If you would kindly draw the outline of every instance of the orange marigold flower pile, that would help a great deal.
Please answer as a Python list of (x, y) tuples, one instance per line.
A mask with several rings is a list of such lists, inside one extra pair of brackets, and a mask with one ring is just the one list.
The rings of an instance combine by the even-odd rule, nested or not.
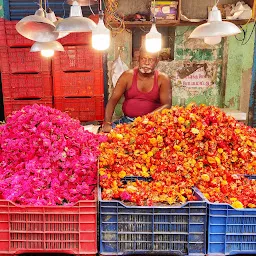
[[(245, 174), (251, 175), (256, 173), (256, 130), (228, 116), (217, 107), (191, 104), (185, 108), (177, 106), (137, 118), (130, 124), (120, 125), (108, 134), (108, 141), (101, 144), (101, 153), (99, 161), (100, 184), (102, 188), (102, 198), (106, 200), (117, 199), (131, 202), (140, 205), (170, 204), (181, 203), (195, 199), (192, 188), (197, 186), (210, 202), (226, 202), (237, 208), (248, 207), (256, 207), (256, 184), (254, 180), (250, 180), (244, 177)], [(145, 180), (122, 182), (126, 176), (143, 176)]]

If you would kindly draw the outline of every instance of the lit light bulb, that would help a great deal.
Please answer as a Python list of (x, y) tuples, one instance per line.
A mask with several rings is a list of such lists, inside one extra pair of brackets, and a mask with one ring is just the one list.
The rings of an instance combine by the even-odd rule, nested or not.
[(161, 34), (157, 31), (155, 23), (153, 23), (151, 28), (148, 34), (146, 34), (146, 39), (145, 43), (146, 49), (148, 52), (155, 53), (160, 51), (162, 47), (162, 38)]
[(41, 55), (45, 57), (52, 57), (54, 54), (54, 50), (41, 50)]
[(92, 47), (97, 50), (102, 51), (103, 51), (109, 48), (110, 44), (110, 30), (105, 27), (102, 16), (101, 18), (100, 16), (99, 22), (96, 28), (92, 30)]
[(215, 45), (220, 43), (222, 39), (221, 36), (214, 36), (212, 37), (206, 37), (204, 38), (204, 42), (209, 45)]

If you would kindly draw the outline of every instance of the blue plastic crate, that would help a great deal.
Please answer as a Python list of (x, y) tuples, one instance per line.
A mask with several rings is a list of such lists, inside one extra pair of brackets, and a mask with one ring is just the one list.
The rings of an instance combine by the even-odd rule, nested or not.
[(234, 255), (241, 254), (256, 255), (256, 209), (234, 209), (231, 205), (223, 203), (211, 203), (201, 194), (197, 190), (197, 193), (202, 199), (207, 201), (208, 205), (208, 251), (208, 255)]
[(205, 202), (189, 202), (181, 206), (174, 207), (170, 206), (162, 207), (134, 206), (128, 206), (118, 201), (105, 201), (101, 199), (101, 193), (99, 193), (100, 235), (100, 254), (105, 255), (146, 254), (170, 254), (202, 256), (206, 254), (207, 203)]

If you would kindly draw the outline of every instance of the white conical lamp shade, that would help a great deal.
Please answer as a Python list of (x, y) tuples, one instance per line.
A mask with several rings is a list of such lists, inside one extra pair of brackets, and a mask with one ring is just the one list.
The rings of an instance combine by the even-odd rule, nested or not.
[(222, 37), (218, 36), (214, 37), (206, 37), (204, 38), (204, 42), (209, 45), (215, 45), (220, 43), (222, 39)]
[(51, 57), (53, 56), (55, 51), (64, 51), (64, 47), (58, 42), (57, 41), (53, 41), (51, 42), (44, 42), (46, 43), (39, 42), (35, 42), (32, 46), (30, 50), (30, 52), (38, 52), (40, 51), (42, 56), (47, 57)]
[(44, 50), (62, 51), (64, 51), (64, 47), (60, 43), (56, 41), (51, 41), (53, 42), (44, 42), (46, 43), (39, 42), (35, 42), (32, 46), (30, 50), (30, 52), (38, 52)]
[(63, 20), (57, 24), (56, 29), (57, 32), (89, 32), (93, 30), (96, 26), (95, 22), (88, 18), (83, 17), (82, 15), (82, 11), (81, 7), (78, 3), (77, 1), (74, 1), (70, 11), (70, 17)]
[(189, 37), (190, 38), (199, 38), (203, 39), (206, 37), (223, 37), (228, 36), (235, 35), (241, 32), (241, 30), (234, 24), (230, 22), (224, 21), (222, 21), (221, 14), (217, 7), (215, 6), (214, 6), (209, 14), (209, 17), (208, 22), (199, 26), (195, 29), (194, 30)]
[(162, 46), (162, 38), (161, 34), (157, 31), (155, 22), (153, 23), (151, 28), (148, 34), (146, 34), (145, 46), (147, 51), (153, 53), (159, 52), (161, 50)]
[(27, 16), (22, 19), (16, 24), (16, 28), (17, 32), (26, 38), (27, 38), (34, 41), (45, 42), (53, 41), (57, 39), (58, 35), (58, 34), (54, 33), (55, 27), (54, 23), (45, 17), (45, 15), (44, 10), (41, 8), (36, 11), (35, 15), (31, 15)]
[(105, 27), (103, 20), (103, 18), (100, 18), (97, 26), (92, 32), (92, 46), (94, 49), (102, 51), (108, 49), (110, 45), (110, 39), (111, 37), (110, 30)]
[[(91, 6), (96, 4), (99, 2), (96, 0), (77, 0), (77, 2), (78, 2), (80, 6)], [(71, 5), (73, 4), (73, 0), (67, 0), (67, 2), (66, 0), (67, 4)]]
[[(49, 7), (46, 13), (46, 18), (50, 20), (50, 21), (54, 23), (55, 27), (60, 21), (58, 21), (54, 12), (55, 11), (52, 11)], [(56, 33), (58, 35), (57, 39), (60, 39), (70, 34), (67, 32), (58, 32), (54, 31), (53, 33)]]

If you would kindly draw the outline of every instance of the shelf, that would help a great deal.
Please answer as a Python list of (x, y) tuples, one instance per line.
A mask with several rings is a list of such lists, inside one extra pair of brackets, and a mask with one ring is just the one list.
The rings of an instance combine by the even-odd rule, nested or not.
[[(152, 24), (152, 22), (150, 21), (125, 21), (124, 23), (127, 28), (131, 27), (144, 26), (151, 26)], [(157, 20), (157, 26), (174, 26), (178, 24), (180, 22), (177, 20)], [(115, 25), (115, 23), (112, 24)]]
[[(206, 23), (206, 21), (198, 22), (192, 22), (173, 20), (157, 20), (156, 24), (157, 24), (158, 27), (178, 26), (197, 26)], [(144, 27), (151, 26), (153, 22), (149, 21), (125, 21), (124, 23), (126, 28), (140, 27)], [(237, 25), (244, 25), (249, 21), (247, 20), (225, 20), (223, 21), (228, 21), (233, 23)], [(120, 26), (120, 23), (113, 23), (115, 22), (111, 23), (111, 26), (116, 27)], [(254, 22), (253, 18), (250, 22)]]
[[(196, 22), (192, 22), (182, 21), (178, 24), (176, 25), (179, 26), (196, 26), (206, 23), (206, 21)], [(236, 25), (244, 25), (249, 22), (247, 21), (249, 20), (224, 20), (222, 21), (227, 21), (235, 24)], [(255, 21), (253, 20), (253, 18), (250, 22), (250, 23)]]

